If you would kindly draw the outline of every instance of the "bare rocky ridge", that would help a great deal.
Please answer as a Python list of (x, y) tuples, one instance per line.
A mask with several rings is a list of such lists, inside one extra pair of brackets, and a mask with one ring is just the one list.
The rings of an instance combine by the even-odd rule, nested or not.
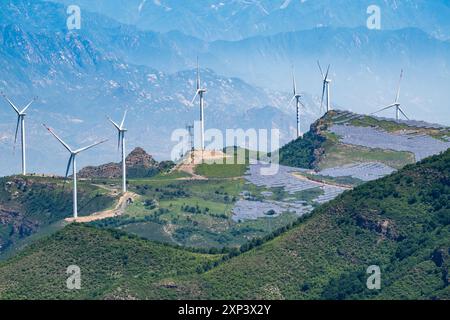
[[(127, 173), (130, 178), (147, 177), (155, 175), (172, 167), (173, 163), (170, 161), (166, 161), (158, 162), (142, 148), (137, 147), (126, 157)], [(84, 168), (78, 173), (79, 177), (87, 179), (92, 178), (108, 178), (106, 179), (120, 178), (122, 175), (121, 162), (117, 163), (109, 163), (98, 166), (89, 166)]]

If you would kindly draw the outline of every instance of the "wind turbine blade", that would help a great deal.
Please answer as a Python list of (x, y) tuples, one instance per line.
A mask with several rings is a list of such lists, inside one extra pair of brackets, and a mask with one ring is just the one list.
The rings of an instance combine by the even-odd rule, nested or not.
[(397, 93), (395, 102), (397, 103), (399, 100), (401, 86), (401, 82), (403, 77), (403, 68), (401, 71), (400, 78), (399, 80)]
[(197, 91), (193, 98), (191, 102), (191, 106), (193, 104), (195, 100), (199, 93), (198, 89)]
[(328, 65), (327, 71), (324, 79), (327, 80), (328, 78), (330, 67), (332, 65)]
[(107, 141), (109, 140), (106, 139), (101, 141), (100, 141), (83, 148), (77, 150), (73, 153), (77, 153), (77, 154), (87, 150), (94, 147)]
[(122, 131), (119, 131), (118, 134), (118, 150), (120, 150), (120, 145), (122, 133)]
[(294, 95), (291, 100), (290, 99), (289, 105), (295, 100), (296, 96)]
[(33, 98), (33, 100), (29, 102), (21, 112), (21, 113), (25, 113), (25, 112), (37, 99), (37, 97)]
[(392, 105), (389, 105), (379, 110), (372, 113), (371, 113), (372, 115), (380, 112), (386, 110), (395, 106), (395, 104), (390, 104)]
[(306, 107), (299, 99), (299, 103), (305, 110), (306, 108)]
[(59, 137), (54, 133), (52, 129), (48, 128), (45, 124), (42, 125), (59, 141), (68, 151), (72, 153), (72, 151), (70, 147)]
[(324, 96), (325, 96), (326, 82), (324, 81), (323, 85), (322, 96), (321, 101), (320, 112), (322, 113), (323, 108)]
[(317, 61), (318, 66), (323, 79), (325, 79), (324, 74), (319, 61)]
[(399, 106), (399, 110), (407, 120), (411, 120), (409, 118)]
[(197, 57), (197, 81), (196, 79), (197, 85), (197, 92), (200, 88), (200, 77), (199, 68), (199, 64), (198, 55)]
[(67, 179), (69, 172), (71, 164), (73, 160), (73, 154), (71, 154), (71, 155), (68, 162), (66, 169), (65, 178)]
[(20, 114), (20, 111), (19, 110), (9, 98), (2, 92), (0, 94), (2, 95), (11, 107), (15, 110), (17, 114)]
[(295, 97), (296, 93), (296, 81), (295, 77), (294, 68), (292, 68), (293, 85), (293, 94)]
[(120, 129), (119, 125), (115, 122), (109, 117), (107, 117), (107, 118), (113, 125), (117, 130), (121, 130)]
[(123, 118), (121, 123), (120, 128), (123, 129), (123, 127), (127, 114), (127, 110), (125, 110)]
[(17, 140), (18, 132), (21, 118), (20, 115), (17, 117), (17, 121), (15, 133), (14, 145), (16, 144)]

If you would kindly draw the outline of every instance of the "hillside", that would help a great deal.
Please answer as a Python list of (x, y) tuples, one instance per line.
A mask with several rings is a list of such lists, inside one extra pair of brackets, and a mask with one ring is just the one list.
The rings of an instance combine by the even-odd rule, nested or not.
[[(129, 290), (129, 286), (134, 284), (136, 289), (143, 284), (157, 283), (161, 288), (169, 288), (174, 287), (170, 279), (195, 273), (197, 268), (219, 259), (220, 255), (205, 255), (193, 253), (138, 239), (120, 232), (102, 231), (97, 229), (76, 224), (72, 224), (63, 230), (31, 246), (24, 252), (3, 265), (0, 277), (0, 299), (7, 299), (134, 299), (138, 297), (138, 291)], [(66, 270), (69, 265), (78, 265), (82, 273), (81, 290), (70, 291), (66, 287)], [(26, 269), (16, 270), (18, 262), (21, 266), (23, 261), (27, 264)], [(39, 293), (30, 288), (38, 288)], [(32, 286), (24, 285), (27, 281)]]
[[(311, 129), (302, 138), (292, 141), (280, 149), (280, 164), (309, 169), (334, 171), (335, 175), (339, 175), (339, 170), (349, 166), (377, 163), (382, 165), (384, 169), (399, 169), (408, 164), (413, 163), (429, 156), (440, 153), (450, 147), (450, 128), (438, 125), (415, 121), (402, 121), (398, 123), (392, 119), (382, 118), (357, 114), (346, 111), (335, 110), (328, 113), (311, 125)], [(359, 168), (354, 168), (355, 173)]]
[[(131, 179), (136, 178), (140, 178), (151, 177), (168, 170), (175, 165), (170, 161), (166, 161), (158, 162), (142, 148), (138, 147), (128, 154), (125, 161), (127, 168), (127, 177)], [(116, 179), (122, 177), (122, 171), (121, 162), (119, 163), (110, 163), (98, 166), (89, 166), (82, 169), (78, 174), (79, 178), (83, 178), (96, 179), (94, 178)]]
[[(62, 227), (61, 220), (70, 216), (72, 211), (72, 189), (70, 184), (65, 185), (62, 179), (57, 178), (30, 176), (25, 177), (17, 176), (0, 178), (0, 255), (35, 234), (41, 231), (57, 229)], [(105, 190), (83, 182), (79, 182), (78, 189), (79, 212), (82, 216), (108, 208), (113, 205), (115, 198)]]
[[(73, 225), (29, 247), (16, 257), (0, 265), (0, 298), (134, 298), (291, 299), (353, 299), (364, 298), (387, 299), (450, 299), (448, 268), (450, 264), (450, 166), (450, 150), (442, 154), (426, 159), (417, 164), (407, 166), (396, 173), (376, 181), (369, 182), (343, 194), (336, 199), (318, 208), (307, 218), (301, 219), (287, 232), (261, 245), (257, 240), (251, 243), (258, 246), (215, 266), (210, 263), (220, 257), (213, 255), (200, 255), (131, 238), (114, 231), (100, 231), (95, 228)], [(79, 264), (85, 275), (82, 290), (75, 292), (65, 290), (65, 271), (68, 264)], [(368, 291), (365, 286), (367, 266), (380, 265), (382, 273), (382, 287), (380, 291)], [(245, 251), (252, 247), (247, 245), (240, 250)]]
[[(198, 298), (233, 299), (352, 299), (364, 298), (387, 299), (448, 299), (450, 295), (449, 279), (450, 253), (450, 204), (449, 200), (450, 188), (450, 150), (443, 154), (427, 159), (416, 165), (410, 165), (397, 173), (377, 181), (370, 182), (344, 194), (337, 199), (317, 209), (308, 220), (272, 241), (218, 266), (194, 280), (180, 281), (179, 287), (200, 287)], [(369, 265), (379, 265), (382, 271), (382, 289), (378, 293), (365, 290), (366, 270)], [(185, 293), (181, 296), (186, 298), (189, 294)]]

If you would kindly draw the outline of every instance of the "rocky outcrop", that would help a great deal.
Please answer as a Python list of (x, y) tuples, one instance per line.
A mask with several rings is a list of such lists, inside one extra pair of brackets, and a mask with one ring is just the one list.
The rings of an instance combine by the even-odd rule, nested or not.
[[(126, 157), (127, 173), (128, 177), (133, 178), (149, 177), (168, 170), (173, 166), (173, 162), (169, 161), (158, 162), (142, 148), (137, 147)], [(121, 163), (110, 163), (98, 166), (91, 166), (83, 168), (78, 174), (79, 177), (87, 179), (92, 178), (105, 178), (109, 179), (120, 178), (122, 175)]]

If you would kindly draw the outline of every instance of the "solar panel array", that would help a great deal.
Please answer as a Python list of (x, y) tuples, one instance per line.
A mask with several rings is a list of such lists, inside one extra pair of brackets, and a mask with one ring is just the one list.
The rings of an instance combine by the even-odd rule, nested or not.
[[(259, 163), (259, 164), (250, 165), (245, 177), (247, 182), (260, 187), (271, 188), (275, 188), (280, 187), (290, 194), (294, 194), (297, 192), (317, 188), (321, 188), (323, 193), (312, 201), (319, 203), (323, 203), (332, 200), (346, 189), (336, 186), (330, 186), (325, 184), (296, 177), (293, 173), (308, 171), (305, 169), (296, 168), (284, 166), (280, 166), (277, 174), (273, 175), (262, 175), (261, 170), (266, 164)], [(307, 205), (305, 201), (300, 201), (294, 197), (286, 198), (281, 201), (266, 200), (258, 201), (247, 200), (245, 196), (243, 200), (239, 200), (233, 209), (233, 215), (232, 219), (235, 221), (252, 219), (252, 220), (264, 217), (275, 217), (284, 212), (291, 212), (300, 216), (313, 210), (312, 205)], [(273, 193), (269, 191), (264, 191), (260, 193), (266, 197), (270, 197)], [(276, 214), (269, 216), (265, 214), (272, 209)]]
[(279, 168), (278, 173), (274, 175), (261, 175), (261, 168), (268, 166), (264, 164), (256, 164), (254, 165), (250, 165), (249, 169), (245, 177), (247, 181), (255, 185), (260, 187), (273, 188), (282, 187), (287, 192), (291, 194), (301, 191), (313, 188), (320, 187), (322, 184), (311, 181), (299, 179), (294, 176), (293, 173), (298, 172), (303, 172), (307, 171), (306, 169), (294, 168), (280, 165)]
[(368, 163), (354, 164), (346, 165), (342, 167), (329, 168), (318, 172), (319, 175), (323, 176), (327, 176), (335, 178), (340, 177), (350, 177), (362, 180), (363, 181), (370, 181), (375, 180), (392, 173), (397, 170), (382, 163), (374, 162), (366, 162)]
[(417, 162), (429, 156), (437, 154), (450, 148), (450, 142), (436, 139), (424, 134), (396, 133), (396, 134), (387, 132), (373, 127), (361, 127), (349, 125), (333, 125), (329, 130), (340, 137), (342, 142), (346, 144), (368, 147), (369, 148), (378, 148), (399, 151), (405, 151), (413, 153), (415, 156)]
[[(237, 222), (241, 220), (255, 220), (259, 218), (266, 217), (276, 217), (283, 213), (288, 212), (294, 213), (300, 216), (313, 210), (312, 206), (307, 205), (303, 202), (299, 201), (293, 202), (269, 201), (259, 201), (239, 200), (235, 205), (232, 211), (233, 213), (232, 219)], [(272, 210), (276, 213), (272, 215), (267, 215), (267, 213)]]

